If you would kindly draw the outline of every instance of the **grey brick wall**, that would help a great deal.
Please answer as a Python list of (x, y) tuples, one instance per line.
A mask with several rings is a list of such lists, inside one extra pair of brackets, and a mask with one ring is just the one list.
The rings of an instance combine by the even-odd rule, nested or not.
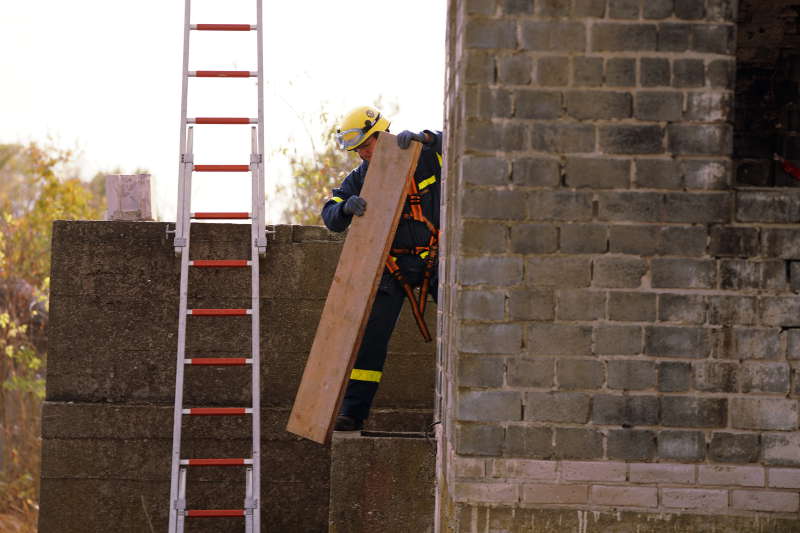
[[(526, 509), (556, 505), (601, 512), (619, 508), (665, 514), (707, 513), (722, 526), (725, 514), (785, 520), (786, 532), (800, 525), (800, 446), (797, 363), (800, 356), (800, 251), (796, 225), (800, 220), (800, 194), (782, 189), (736, 191), (732, 184), (733, 108), (736, 2), (729, 0), (474, 0), (449, 2), (445, 185), (445, 239), (439, 346), (439, 530), (503, 531), (500, 508), (517, 517)], [(736, 523), (736, 531), (758, 531), (758, 519)], [(602, 530), (589, 519), (581, 531)], [(641, 531), (666, 531), (651, 524)]]

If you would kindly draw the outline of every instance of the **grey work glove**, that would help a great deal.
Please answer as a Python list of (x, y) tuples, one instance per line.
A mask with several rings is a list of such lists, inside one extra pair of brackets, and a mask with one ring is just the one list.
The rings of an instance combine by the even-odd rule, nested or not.
[(365, 212), (367, 203), (364, 199), (356, 195), (353, 195), (347, 199), (343, 207), (343, 213), (347, 215), (351, 215), (362, 216)]
[(397, 139), (398, 146), (402, 149), (406, 149), (410, 146), (410, 142), (413, 140), (420, 142), (423, 144), (427, 144), (426, 139), (426, 135), (424, 132), (416, 133), (408, 130), (404, 130), (398, 134)]

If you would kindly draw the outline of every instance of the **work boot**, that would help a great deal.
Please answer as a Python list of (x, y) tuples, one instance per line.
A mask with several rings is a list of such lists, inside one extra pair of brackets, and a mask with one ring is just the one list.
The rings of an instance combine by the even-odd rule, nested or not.
[(345, 415), (338, 415), (335, 422), (334, 431), (360, 431), (363, 427), (363, 420), (358, 419)]

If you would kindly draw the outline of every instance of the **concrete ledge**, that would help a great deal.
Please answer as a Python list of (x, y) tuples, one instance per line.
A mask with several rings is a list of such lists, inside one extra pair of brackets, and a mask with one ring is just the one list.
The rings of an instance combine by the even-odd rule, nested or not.
[(331, 488), (329, 508), (329, 532), (336, 533), (375, 531), (424, 533), (433, 531), (434, 495), (435, 442), (418, 433), (401, 433), (363, 432), (365, 434), (336, 432), (332, 440), (331, 473)]

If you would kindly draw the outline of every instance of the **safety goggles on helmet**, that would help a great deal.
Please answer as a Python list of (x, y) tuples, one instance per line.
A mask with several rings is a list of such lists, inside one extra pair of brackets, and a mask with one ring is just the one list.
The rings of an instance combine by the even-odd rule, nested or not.
[(381, 118), (381, 114), (379, 113), (373, 121), (365, 121), (365, 125), (361, 128), (354, 128), (343, 131), (338, 131), (335, 135), (335, 139), (340, 149), (345, 150), (351, 150), (359, 145), (364, 141), (367, 134), (378, 122)]

